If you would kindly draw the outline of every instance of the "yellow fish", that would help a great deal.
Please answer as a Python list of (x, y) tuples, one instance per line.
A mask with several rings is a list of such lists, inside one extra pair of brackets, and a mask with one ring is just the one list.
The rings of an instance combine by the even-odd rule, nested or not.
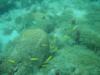
[(44, 63), (48, 63), (53, 57), (54, 56), (49, 56)]
[(10, 60), (7, 61), (14, 64), (17, 63), (15, 61), (10, 59)]
[(38, 58), (33, 57), (29, 59), (32, 61), (36, 61), (40, 59)]
[(77, 25), (73, 27), (72, 30), (73, 31), (77, 30), (78, 29), (78, 25)]

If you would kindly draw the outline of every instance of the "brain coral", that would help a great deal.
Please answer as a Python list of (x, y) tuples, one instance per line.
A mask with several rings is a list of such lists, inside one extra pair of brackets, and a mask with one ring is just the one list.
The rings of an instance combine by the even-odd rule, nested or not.
[[(10, 75), (11, 75), (12, 72), (13, 74), (16, 73), (16, 75), (28, 75), (28, 74), (33, 72), (35, 66), (35, 68), (38, 68), (48, 56), (49, 54), (49, 46), (48, 37), (47, 35), (43, 30), (39, 29), (26, 29), (28, 30), (24, 30), (21, 35), (20, 37), (16, 38), (16, 40), (15, 40), (7, 46), (7, 52), (4, 63), (2, 65), (4, 68), (5, 73), (8, 73), (6, 74), (10, 73)], [(29, 72), (30, 71), (32, 72)]]

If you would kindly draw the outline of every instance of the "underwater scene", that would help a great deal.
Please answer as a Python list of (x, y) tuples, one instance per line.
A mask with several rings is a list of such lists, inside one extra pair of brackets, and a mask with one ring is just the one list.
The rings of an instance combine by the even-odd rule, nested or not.
[(100, 75), (100, 0), (0, 0), (0, 75)]

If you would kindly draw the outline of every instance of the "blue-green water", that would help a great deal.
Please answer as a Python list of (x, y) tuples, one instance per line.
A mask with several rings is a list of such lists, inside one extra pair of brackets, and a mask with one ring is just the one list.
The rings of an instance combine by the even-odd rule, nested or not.
[(0, 0), (0, 75), (100, 75), (100, 0)]

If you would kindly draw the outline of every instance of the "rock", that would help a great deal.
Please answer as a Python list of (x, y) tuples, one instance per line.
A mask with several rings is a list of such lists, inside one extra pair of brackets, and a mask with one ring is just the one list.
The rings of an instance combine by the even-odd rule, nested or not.
[(100, 34), (98, 33), (100, 33), (99, 29), (100, 31), (100, 26), (98, 25), (91, 25), (84, 23), (86, 24), (75, 25), (77, 26), (72, 28), (75, 29), (73, 31), (69, 31), (71, 35), (70, 36), (74, 39), (75, 43), (75, 44), (79, 44), (83, 45), (92, 50), (96, 52), (98, 52), (100, 48)]
[(19, 37), (11, 43), (9, 44), (8, 45), (6, 49), (7, 49), (7, 51), (4, 63), (2, 65), (4, 69), (3, 71), (5, 71), (5, 73), (9, 74), (7, 73), (11, 73), (17, 75), (29, 75), (30, 72), (30, 75), (31, 75), (32, 71), (33, 73), (35, 69), (33, 68), (39, 68), (43, 62), (48, 57), (49, 53), (49, 46), (48, 37), (46, 33), (47, 32), (42, 31), (44, 30), (38, 29), (26, 29), (28, 30), (24, 30), (21, 35), (20, 37)]
[[(80, 34), (80, 37), (83, 44), (84, 42), (84, 46), (85, 45), (89, 48), (93, 50), (97, 50), (96, 51), (100, 49), (100, 33), (99, 35), (100, 31), (100, 24), (99, 26), (100, 22), (100, 18), (99, 20), (100, 14), (98, 13), (100, 13), (99, 9), (100, 11), (100, 9), (98, 5), (93, 5), (89, 7), (88, 10), (88, 14), (85, 16), (87, 16), (86, 19), (85, 24), (81, 24), (79, 28), (81, 36)], [(92, 7), (94, 8), (91, 8)]]
[(81, 33), (80, 37), (82, 44), (86, 45), (87, 47), (93, 50), (97, 50), (100, 49), (100, 37), (99, 32), (88, 28), (84, 29), (81, 29), (80, 32)]

